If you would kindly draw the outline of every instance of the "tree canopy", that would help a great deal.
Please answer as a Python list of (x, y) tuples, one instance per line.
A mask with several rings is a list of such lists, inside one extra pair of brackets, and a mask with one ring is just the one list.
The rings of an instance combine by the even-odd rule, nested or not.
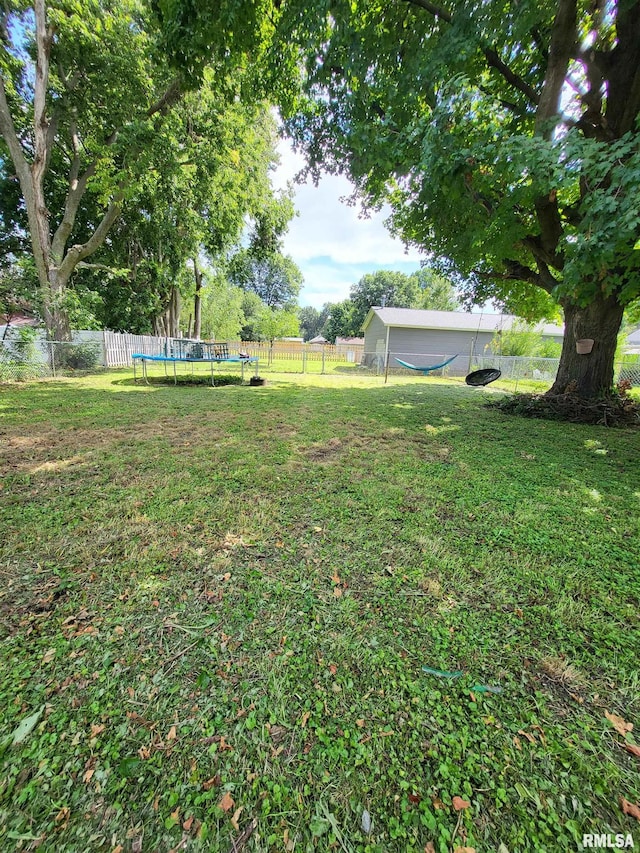
[[(425, 0), (381, 2), (334, 2), (328, 14), (313, 2), (304, 15), (296, 2), (285, 5), (279, 25), (304, 49), (307, 95), (289, 115), (288, 128), (309, 158), (311, 171), (323, 168), (347, 173), (369, 205), (391, 204), (391, 225), (406, 241), (431, 251), (444, 269), (456, 274), (468, 300), (482, 302), (491, 297), (508, 309), (532, 318), (550, 313), (553, 299), (564, 307), (567, 331), (556, 392), (571, 382), (587, 397), (611, 386), (613, 352), (623, 307), (639, 297), (640, 252), (635, 248), (640, 235), (638, 118), (640, 107), (640, 3), (631, 2), (612, 5), (563, 0), (507, 4), (500, 0), (440, 4)], [(591, 336), (598, 341), (591, 358), (575, 359), (575, 339)]]

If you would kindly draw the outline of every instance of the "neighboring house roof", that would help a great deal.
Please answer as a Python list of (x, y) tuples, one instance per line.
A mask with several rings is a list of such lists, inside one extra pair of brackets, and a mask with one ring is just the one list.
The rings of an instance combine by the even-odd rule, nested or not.
[(328, 343), (327, 339), (325, 338), (321, 335), (315, 337), (308, 342), (311, 344), (323, 344)]
[[(493, 332), (500, 329), (507, 330), (515, 323), (522, 322), (520, 318), (510, 315), (486, 314), (474, 314), (466, 312), (443, 311), (384, 307), (372, 307), (369, 312), (363, 324), (363, 331), (367, 328), (373, 317), (378, 316), (385, 326), (405, 328), (467, 331), (475, 333), (480, 332)], [(542, 322), (535, 327), (542, 334), (547, 336), (562, 337), (564, 331), (562, 327)]]
[(22, 315), (17, 315), (11, 316), (8, 325), (5, 319), (7, 319), (6, 315), (0, 315), (1, 326), (9, 325), (11, 327), (38, 326), (40, 322), (36, 319)]
[(640, 329), (638, 329), (633, 332), (627, 336), (624, 347), (625, 352), (629, 353), (634, 354), (640, 353)]
[(344, 346), (349, 345), (364, 345), (364, 338), (358, 337), (341, 337), (337, 336), (335, 341), (336, 345), (340, 345)]

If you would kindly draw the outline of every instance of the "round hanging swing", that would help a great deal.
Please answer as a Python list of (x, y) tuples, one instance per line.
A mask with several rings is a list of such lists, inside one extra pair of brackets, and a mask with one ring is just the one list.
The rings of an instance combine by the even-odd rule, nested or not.
[(494, 368), (487, 368), (474, 371), (467, 375), (465, 379), (466, 384), (474, 387), (485, 386), (498, 379), (501, 375), (501, 370)]

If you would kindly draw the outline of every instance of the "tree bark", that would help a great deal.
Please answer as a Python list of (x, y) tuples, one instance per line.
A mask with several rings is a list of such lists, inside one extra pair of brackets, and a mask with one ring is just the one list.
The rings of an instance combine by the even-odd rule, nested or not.
[(202, 279), (202, 272), (197, 265), (197, 261), (194, 257), (193, 264), (195, 283), (194, 310), (194, 320), (193, 335), (195, 339), (199, 340), (201, 336), (201, 310), (202, 306), (201, 301)]
[(171, 293), (170, 302), (168, 308), (168, 321), (169, 333), (171, 337), (176, 338), (180, 337), (180, 296), (178, 288), (174, 286)]
[[(615, 297), (605, 297), (598, 295), (587, 307), (581, 307), (569, 302), (563, 304), (565, 316), (565, 333), (559, 367), (555, 381), (547, 396), (551, 396), (571, 392), (585, 399), (597, 399), (610, 393), (613, 387), (614, 359), (617, 343), (617, 337), (623, 318), (623, 308)], [(577, 354), (576, 341), (591, 338), (594, 342), (592, 351), (587, 354)]]

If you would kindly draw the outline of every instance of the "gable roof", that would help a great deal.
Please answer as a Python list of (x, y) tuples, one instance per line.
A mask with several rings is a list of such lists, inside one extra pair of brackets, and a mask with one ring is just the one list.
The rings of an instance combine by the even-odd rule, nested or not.
[[(486, 314), (475, 314), (467, 312), (378, 307), (374, 306), (369, 311), (362, 327), (364, 331), (376, 315), (385, 326), (404, 328), (448, 330), (492, 333), (499, 329), (509, 329), (517, 322), (522, 322), (520, 318), (512, 315)], [(547, 336), (562, 337), (564, 332), (562, 327), (547, 323), (536, 324), (536, 330)]]

